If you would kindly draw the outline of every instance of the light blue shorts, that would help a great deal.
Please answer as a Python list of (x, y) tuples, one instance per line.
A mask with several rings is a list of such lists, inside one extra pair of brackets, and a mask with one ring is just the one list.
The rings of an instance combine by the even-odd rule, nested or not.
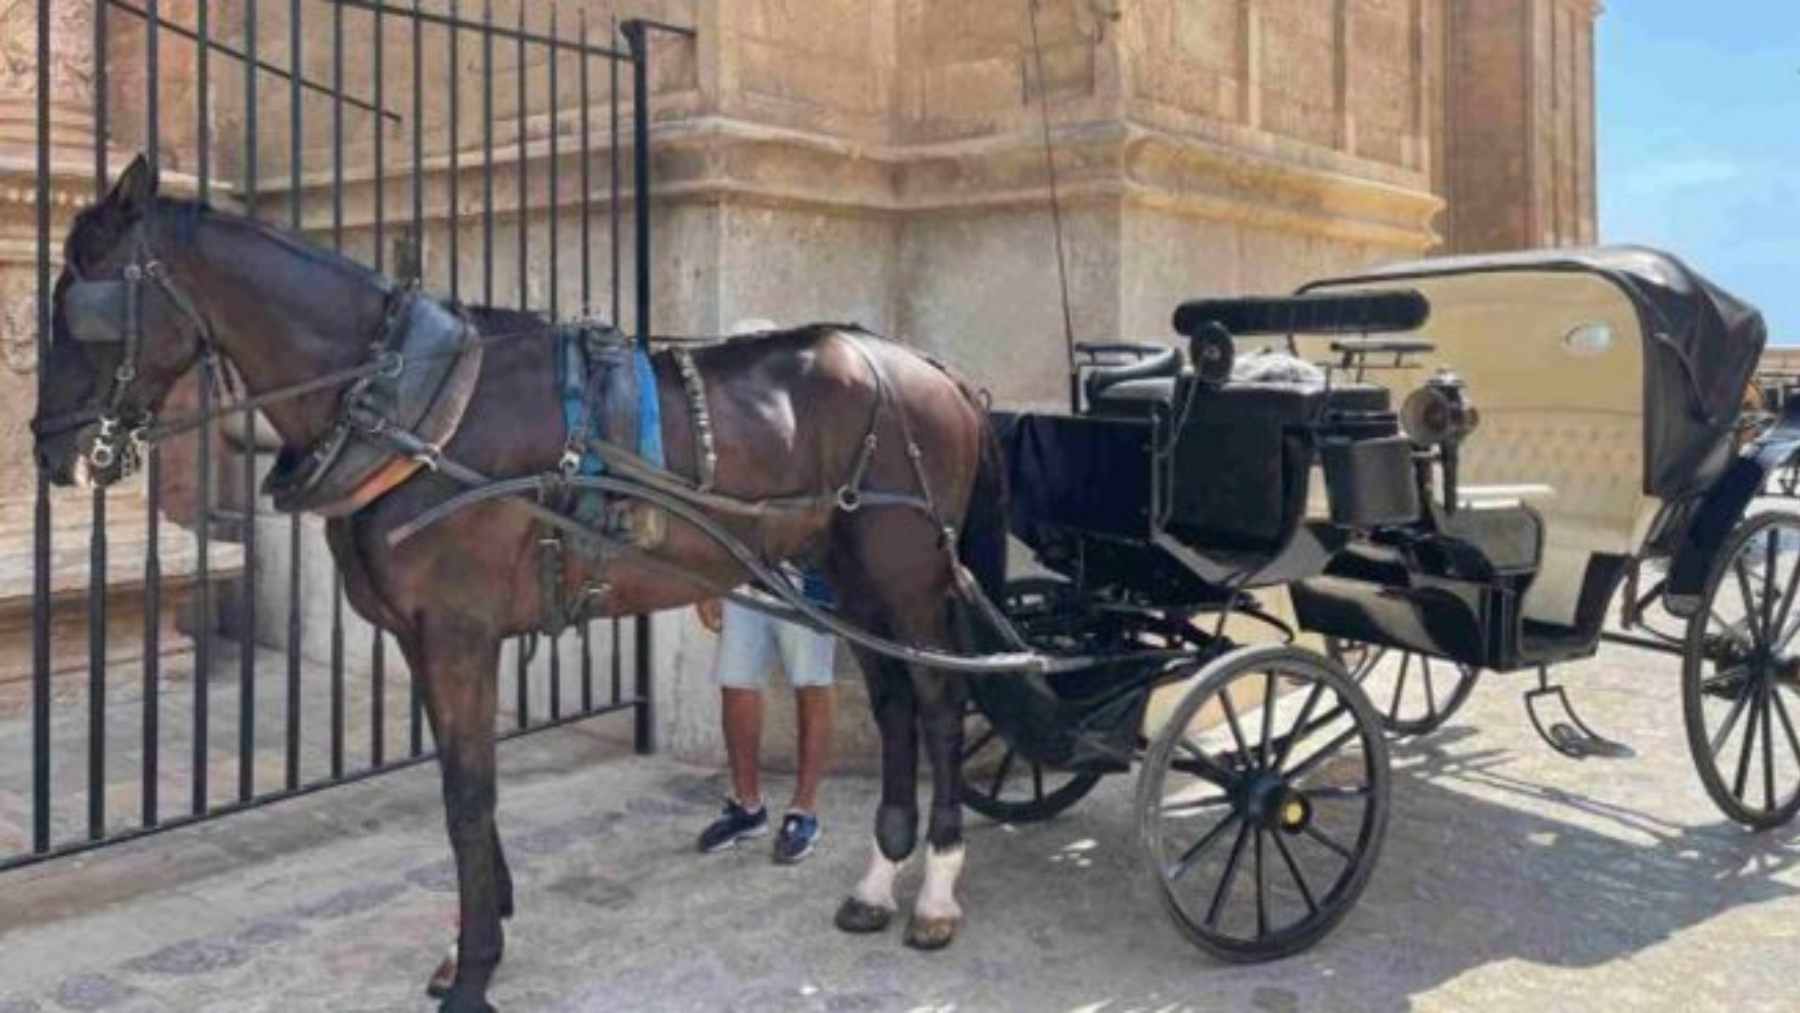
[(742, 689), (761, 689), (767, 686), (771, 669), (778, 654), (791, 686), (798, 688), (830, 686), (834, 680), (835, 637), (804, 626), (772, 618), (727, 599), (723, 605), (722, 629), (714, 666), (714, 677), (721, 686)]

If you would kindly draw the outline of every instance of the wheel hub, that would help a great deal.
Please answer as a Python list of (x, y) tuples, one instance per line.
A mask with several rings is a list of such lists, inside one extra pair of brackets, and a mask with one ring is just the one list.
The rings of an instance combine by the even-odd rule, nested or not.
[(1245, 820), (1266, 830), (1299, 833), (1311, 822), (1311, 803), (1279, 776), (1265, 773), (1253, 776), (1243, 789)]

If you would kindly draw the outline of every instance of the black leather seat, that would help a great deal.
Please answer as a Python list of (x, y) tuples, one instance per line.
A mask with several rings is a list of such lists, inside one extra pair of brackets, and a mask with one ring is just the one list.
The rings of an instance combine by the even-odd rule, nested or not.
[[(1325, 389), (1285, 383), (1231, 383), (1219, 388), (1196, 391), (1194, 410), (1199, 410), (1203, 401), (1212, 400), (1220, 407), (1230, 406), (1230, 411), (1253, 404), (1256, 414), (1267, 415), (1265, 408), (1273, 409), (1274, 416), (1287, 417), (1293, 415), (1284, 405), (1302, 412), (1294, 418), (1304, 421), (1313, 417)], [(1144, 415), (1158, 407), (1176, 407), (1193, 381), (1191, 371), (1177, 377), (1159, 377), (1126, 381), (1109, 386), (1090, 407), (1095, 414)], [(1329, 394), (1329, 410), (1343, 412), (1383, 412), (1392, 410), (1388, 389), (1376, 385), (1347, 383), (1331, 386)]]

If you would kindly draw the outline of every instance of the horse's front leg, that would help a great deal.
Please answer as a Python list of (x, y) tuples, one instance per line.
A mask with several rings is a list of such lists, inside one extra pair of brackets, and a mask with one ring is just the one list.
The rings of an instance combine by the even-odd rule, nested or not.
[(927, 950), (943, 948), (954, 939), (964, 914), (954, 895), (964, 858), (961, 792), (963, 729), (967, 687), (962, 675), (916, 668), (915, 678), (917, 705), (925, 752), (932, 771), (933, 784), (924, 884), (915, 903), (905, 940), (908, 946)]
[(426, 624), (417, 648), (436, 736), (448, 833), (456, 864), (459, 890), (459, 920), (454, 979), (443, 999), (442, 1013), (483, 1013), (492, 1009), (484, 996), (504, 950), (501, 918), (512, 906), (510, 874), (501, 855), (496, 824), (495, 676), (499, 657), (499, 640), (491, 635), (460, 630), (453, 624)]
[(864, 672), (872, 708), (882, 743), (882, 791), (875, 823), (875, 838), (868, 869), (838, 910), (834, 922), (843, 932), (870, 933), (885, 929), (897, 909), (894, 887), (898, 874), (915, 847), (918, 821), (916, 780), (918, 740), (912, 685), (903, 665), (859, 648), (856, 655)]

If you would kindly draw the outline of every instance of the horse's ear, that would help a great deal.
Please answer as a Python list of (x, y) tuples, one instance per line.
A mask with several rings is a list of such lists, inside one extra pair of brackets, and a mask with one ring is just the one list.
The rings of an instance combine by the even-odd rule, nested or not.
[(145, 155), (140, 153), (119, 177), (106, 199), (106, 203), (114, 210), (133, 216), (140, 215), (147, 212), (156, 198), (160, 183), (159, 172), (155, 164)]

